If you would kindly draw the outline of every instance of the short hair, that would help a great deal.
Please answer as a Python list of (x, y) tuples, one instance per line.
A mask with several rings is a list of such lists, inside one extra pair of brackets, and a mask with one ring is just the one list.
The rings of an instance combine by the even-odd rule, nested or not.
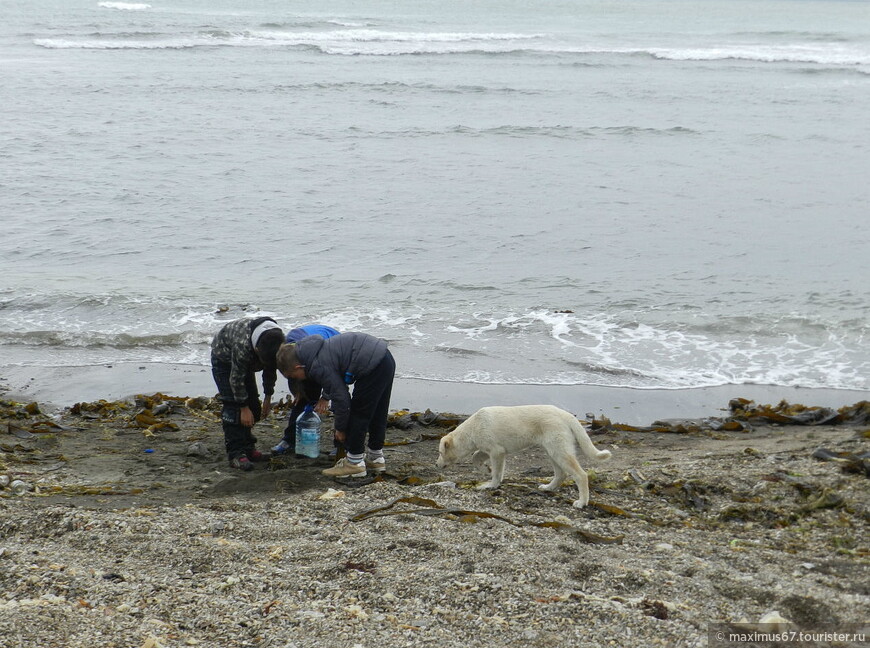
[(263, 332), (258, 341), (256, 349), (265, 367), (270, 368), (276, 367), (276, 356), (284, 340), (284, 335), (281, 329), (277, 328), (272, 328)]
[(296, 350), (296, 343), (287, 343), (281, 345), (276, 356), (277, 367), (280, 372), (283, 373), (291, 370), (298, 365), (302, 364), (299, 360)]

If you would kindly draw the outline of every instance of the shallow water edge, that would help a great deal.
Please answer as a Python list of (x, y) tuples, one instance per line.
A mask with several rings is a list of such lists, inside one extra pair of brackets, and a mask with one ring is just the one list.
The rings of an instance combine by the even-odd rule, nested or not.
[[(807, 405), (837, 408), (870, 399), (870, 391), (788, 387), (765, 385), (736, 385), (683, 389), (638, 389), (583, 385), (532, 385), (441, 382), (416, 379), (396, 378), (390, 408), (397, 409), (445, 411), (468, 414), (486, 405), (554, 404), (582, 417), (589, 413), (626, 424), (645, 425), (660, 419), (690, 419), (724, 415), (730, 400), (739, 397), (773, 405), (783, 400)], [(162, 393), (181, 396), (212, 396), (216, 390), (209, 369), (200, 365), (152, 363), (131, 363), (75, 367), (0, 366), (0, 397), (39, 402), (47, 406), (68, 407), (77, 402), (120, 399), (135, 394)], [(286, 384), (279, 379), (274, 400), (288, 395)]]

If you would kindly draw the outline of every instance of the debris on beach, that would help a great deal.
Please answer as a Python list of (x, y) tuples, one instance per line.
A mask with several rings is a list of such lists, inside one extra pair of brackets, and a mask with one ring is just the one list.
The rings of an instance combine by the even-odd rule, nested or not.
[(689, 434), (712, 431), (723, 432), (751, 431), (753, 425), (771, 424), (805, 426), (840, 425), (856, 426), (870, 424), (870, 402), (864, 401), (835, 410), (822, 407), (810, 407), (800, 404), (791, 404), (784, 400), (776, 405), (757, 405), (752, 401), (736, 397), (729, 402), (730, 415), (726, 417), (711, 417), (700, 419), (680, 419), (655, 421), (647, 426), (638, 426), (615, 423), (605, 416), (599, 417), (589, 414), (584, 421), (592, 433), (601, 433), (609, 431), (643, 432)]
[(466, 415), (461, 415), (453, 413), (443, 413), (433, 412), (428, 409), (424, 412), (411, 412), (406, 409), (391, 412), (388, 418), (388, 425), (401, 429), (411, 429), (416, 423), (427, 427), (444, 428), (448, 431), (454, 428), (469, 417)]
[[(818, 425), (740, 421), (744, 427), (718, 427), (715, 420), (656, 422), (649, 430), (680, 430), (675, 434), (649, 434), (647, 429), (601, 425), (598, 441), (614, 449), (612, 461), (589, 473), (590, 503), (582, 511), (571, 507), (572, 493), (540, 491), (552, 474), (545, 454), (532, 451), (515, 456), (500, 488), (480, 491), (470, 464), (448, 471), (436, 468), (437, 439), (463, 418), (452, 414), (397, 412), (388, 429), (387, 472), (339, 484), (319, 472), (328, 464), (328, 427), (321, 456), (314, 460), (283, 456), (244, 475), (227, 467), (216, 401), (152, 395), (80, 404), (53, 417), (25, 404), (0, 403), (0, 474), (29, 485), (20, 496), (0, 487), (1, 636), (21, 637), (22, 645), (90, 646), (95, 635), (114, 645), (216, 645), (231, 635), (235, 645), (314, 645), (326, 635), (338, 644), (393, 645), (423, 643), (453, 648), (522, 643), (526, 645), (703, 645), (708, 624), (762, 619), (774, 610), (797, 627), (858, 621), (870, 582), (869, 505), (865, 474), (841, 469), (862, 466), (869, 443), (860, 426)], [(275, 415), (256, 425), (260, 445), (282, 437), (285, 418)], [(143, 433), (161, 421), (179, 427), (158, 429), (146, 440)]]
[(776, 405), (757, 405), (752, 401), (741, 398), (734, 398), (729, 403), (729, 408), (731, 412), (730, 420), (746, 421), (752, 423), (770, 423), (794, 425), (837, 425), (841, 424), (856, 425), (864, 425), (870, 423), (870, 402), (862, 401), (850, 406), (845, 406), (835, 410), (823, 407), (810, 407), (800, 404), (791, 404), (784, 400)]
[[(527, 526), (565, 530), (577, 536), (587, 542), (601, 544), (621, 544), (624, 539), (623, 535), (611, 537), (604, 536), (582, 529), (561, 521), (545, 521), (541, 522), (525, 521), (517, 521), (491, 512), (444, 507), (431, 499), (414, 496), (398, 497), (386, 504), (353, 515), (349, 520), (356, 522), (375, 517), (397, 515), (441, 516), (464, 523), (475, 522), (479, 519), (492, 519), (499, 520), (518, 527)], [(402, 503), (414, 504), (419, 508), (393, 510), (396, 505)]]
[(812, 457), (821, 461), (831, 461), (838, 462), (843, 473), (855, 473), (870, 477), (870, 451), (866, 451), (861, 453), (857, 453), (846, 451), (834, 451), (824, 448), (818, 448), (812, 453)]

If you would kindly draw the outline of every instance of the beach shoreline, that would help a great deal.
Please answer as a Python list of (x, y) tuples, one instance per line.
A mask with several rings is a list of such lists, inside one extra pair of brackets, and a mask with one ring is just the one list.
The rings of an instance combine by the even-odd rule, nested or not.
[[(781, 401), (836, 409), (870, 399), (870, 391), (790, 387), (770, 385), (729, 385), (680, 389), (644, 389), (590, 385), (532, 385), (465, 383), (396, 377), (390, 406), (392, 410), (451, 412), (469, 414), (486, 405), (554, 404), (581, 417), (588, 414), (631, 425), (647, 425), (657, 420), (692, 419), (726, 416), (729, 400), (743, 398), (761, 404), (775, 404)], [(36, 401), (47, 407), (62, 408), (81, 402), (124, 399), (132, 395), (162, 393), (169, 395), (190, 397), (215, 395), (215, 388), (209, 368), (201, 365), (154, 363), (118, 363), (110, 365), (46, 367), (32, 366), (8, 366), (0, 368), (0, 397), (15, 400)], [(285, 381), (279, 378), (273, 400), (277, 401), (288, 394)]]
[[(276, 457), (245, 474), (226, 465), (218, 402), (169, 400), (158, 412), (156, 398), (92, 404), (48, 414), (24, 404), (5, 404), (0, 415), (0, 474), (28, 485), (24, 495), (0, 486), (0, 637), (15, 637), (14, 646), (90, 648), (96, 635), (103, 646), (148, 648), (290, 646), (299, 648), (422, 645), (450, 648), (601, 646), (713, 646), (713, 629), (772, 631), (774, 621), (786, 630), (833, 629), (852, 632), (865, 628), (870, 568), (867, 559), (867, 424), (803, 425), (759, 422), (725, 429), (635, 430), (611, 426), (590, 430), (596, 448), (613, 451), (607, 462), (581, 461), (590, 474), (591, 502), (582, 509), (572, 506), (578, 492), (570, 482), (553, 492), (541, 491), (554, 472), (542, 450), (535, 448), (508, 457), (504, 483), (494, 491), (476, 488), (486, 477), (469, 462), (437, 468), (439, 438), (452, 426), (450, 417), (401, 417), (387, 430), (387, 472), (361, 479), (337, 480), (320, 473), (330, 462), (329, 416), (319, 458)], [(281, 436), (281, 416), (256, 424), (262, 448)]]

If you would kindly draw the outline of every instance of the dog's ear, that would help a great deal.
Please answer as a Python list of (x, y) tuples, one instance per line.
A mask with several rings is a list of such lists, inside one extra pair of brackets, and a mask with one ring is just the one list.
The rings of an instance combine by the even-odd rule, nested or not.
[(449, 449), (452, 444), (452, 443), (451, 439), (445, 437), (443, 440), (443, 445), (445, 449)]

